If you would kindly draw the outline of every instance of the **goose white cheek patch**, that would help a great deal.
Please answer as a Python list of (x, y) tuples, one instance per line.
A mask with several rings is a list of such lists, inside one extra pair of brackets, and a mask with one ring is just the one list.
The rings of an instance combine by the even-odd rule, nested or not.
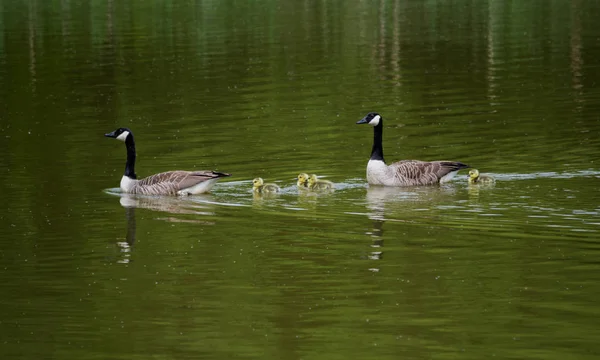
[(376, 115), (369, 123), (369, 125), (373, 126), (377, 126), (379, 123), (381, 117), (378, 115)]
[(125, 142), (127, 137), (129, 134), (129, 132), (127, 131), (125, 131), (118, 136), (115, 138), (118, 140)]

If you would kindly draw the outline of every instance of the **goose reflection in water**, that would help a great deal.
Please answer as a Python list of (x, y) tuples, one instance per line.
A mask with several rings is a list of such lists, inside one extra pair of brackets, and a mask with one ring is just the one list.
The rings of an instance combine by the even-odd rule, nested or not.
[[(371, 236), (373, 242), (370, 244), (371, 250), (367, 257), (370, 260), (380, 260), (383, 258), (383, 254), (382, 249), (384, 245), (384, 240), (383, 236), (384, 232), (383, 228), (384, 220), (373, 219), (372, 225), (372, 229), (366, 232), (366, 234)], [(370, 268), (369, 270), (374, 272), (378, 272), (380, 270), (377, 268)]]
[[(401, 190), (400, 188), (385, 187), (379, 186), (368, 186), (366, 196), (367, 208), (371, 211), (368, 215), (372, 222), (372, 228), (366, 231), (365, 234), (371, 237), (370, 251), (366, 258), (369, 260), (379, 260), (383, 259), (384, 231), (383, 227), (385, 220), (385, 202), (389, 200), (389, 196), (393, 196)], [(379, 267), (370, 267), (368, 271), (375, 272), (379, 272), (380, 271)]]
[[(211, 202), (210, 195), (197, 196), (185, 198), (164, 196), (153, 196), (137, 195), (122, 193), (120, 196), (120, 204), (125, 208), (141, 208), (159, 212), (175, 214), (186, 214), (208, 216), (214, 215), (214, 206)], [(173, 217), (157, 218), (163, 220), (174, 222), (192, 222), (212, 225), (215, 223), (194, 219), (184, 219)]]
[(118, 263), (126, 264), (130, 262), (131, 250), (136, 240), (136, 227), (135, 208), (131, 207), (125, 207), (125, 212), (127, 225), (126, 242), (118, 241), (117, 244), (122, 255), (121, 259), (117, 260)]
[[(456, 192), (456, 188), (451, 185), (440, 185), (442, 186), (408, 187), (395, 187), (373, 186), (368, 187), (366, 196), (367, 208), (371, 210), (369, 217), (388, 221), (398, 221), (402, 222), (413, 221), (409, 219), (414, 216), (414, 211), (425, 210), (431, 210), (442, 203), (453, 199), (453, 196)], [(395, 219), (385, 218), (386, 213), (388, 214), (393, 213), (402, 216), (402, 219)]]
[[(126, 223), (127, 227), (125, 241), (118, 241), (117, 245), (122, 256), (117, 262), (126, 264), (130, 262), (132, 249), (136, 241), (136, 209), (141, 208), (159, 212), (175, 214), (189, 214), (194, 215), (209, 216), (215, 214), (211, 209), (215, 206), (210, 203), (200, 202), (199, 200), (208, 201), (204, 196), (200, 199), (167, 197), (159, 196), (146, 196), (121, 193), (119, 201), (125, 210)], [(156, 219), (172, 222), (179, 222), (196, 223), (206, 225), (214, 225), (214, 222), (195, 219), (186, 219), (175, 217), (159, 217)]]
[[(449, 196), (455, 193), (455, 189), (452, 185), (444, 186), (420, 187), (400, 187), (368, 186), (366, 196), (366, 206), (370, 211), (367, 216), (372, 220), (372, 228), (364, 233), (372, 237), (372, 242), (370, 246), (373, 250), (369, 254), (368, 259), (373, 260), (379, 260), (383, 258), (384, 234), (384, 230), (383, 226), (385, 222), (405, 222), (412, 223), (415, 216), (415, 211), (430, 209), (439, 204), (441, 200), (448, 200)], [(378, 272), (379, 268), (370, 268), (369, 271)], [(419, 211), (418, 214), (427, 214), (427, 213)]]

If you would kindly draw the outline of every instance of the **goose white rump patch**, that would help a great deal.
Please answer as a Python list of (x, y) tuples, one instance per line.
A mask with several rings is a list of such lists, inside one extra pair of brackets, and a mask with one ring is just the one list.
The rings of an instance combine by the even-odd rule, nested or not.
[(178, 195), (193, 195), (208, 192), (219, 179), (218, 178), (214, 178), (214, 179), (207, 180), (188, 188), (177, 191)]
[(442, 177), (439, 182), (442, 184), (450, 181), (458, 172), (458, 170), (450, 172)]

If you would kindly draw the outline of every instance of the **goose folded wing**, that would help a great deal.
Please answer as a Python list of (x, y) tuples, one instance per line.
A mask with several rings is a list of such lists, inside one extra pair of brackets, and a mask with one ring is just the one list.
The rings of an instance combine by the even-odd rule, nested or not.
[(139, 186), (143, 187), (148, 186), (167, 185), (177, 191), (191, 187), (202, 182), (228, 175), (229, 174), (220, 173), (212, 171), (178, 171), (173, 171), (165, 172), (153, 175), (139, 181)]
[(438, 161), (428, 162), (416, 160), (404, 160), (391, 164), (390, 167), (394, 169), (394, 174), (398, 182), (410, 185), (423, 185), (436, 183), (443, 177), (449, 173), (467, 167), (466, 165), (459, 162), (443, 161)]

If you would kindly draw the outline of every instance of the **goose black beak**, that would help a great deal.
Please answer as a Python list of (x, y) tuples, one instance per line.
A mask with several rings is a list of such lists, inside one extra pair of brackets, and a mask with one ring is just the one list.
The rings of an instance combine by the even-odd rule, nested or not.
[(103, 135), (106, 137), (115, 138), (116, 138), (116, 135), (114, 130), (113, 132), (111, 132)]
[(362, 119), (355, 123), (358, 124), (365, 124), (369, 122), (366, 120), (366, 117)]

